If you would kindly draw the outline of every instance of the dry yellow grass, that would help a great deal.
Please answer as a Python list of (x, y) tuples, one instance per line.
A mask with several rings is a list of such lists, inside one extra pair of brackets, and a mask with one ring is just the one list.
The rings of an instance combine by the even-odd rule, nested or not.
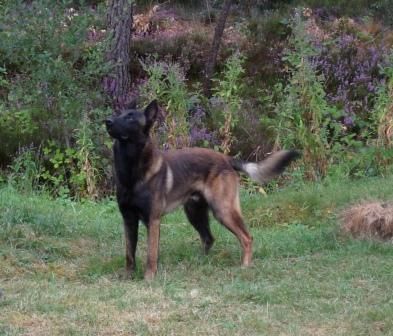
[(371, 201), (369, 202), (364, 202), (353, 205), (343, 211), (341, 215), (342, 225), (344, 231), (357, 237), (366, 238), (373, 237), (385, 240), (393, 239), (393, 203), (388, 203), (376, 201)]

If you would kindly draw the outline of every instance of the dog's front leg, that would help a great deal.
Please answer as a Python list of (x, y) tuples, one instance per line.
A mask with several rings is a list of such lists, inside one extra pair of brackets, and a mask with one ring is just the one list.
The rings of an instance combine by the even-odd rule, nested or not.
[(126, 277), (131, 278), (135, 270), (136, 266), (136, 262), (135, 257), (138, 239), (138, 218), (136, 214), (129, 210), (127, 211), (122, 211), (123, 218), (124, 222), (125, 244), (126, 250)]
[(153, 218), (149, 220), (148, 225), (148, 244), (147, 261), (145, 274), (144, 276), (145, 280), (152, 280), (154, 277), (157, 271), (158, 258), (159, 248), (160, 226), (160, 222), (159, 218)]

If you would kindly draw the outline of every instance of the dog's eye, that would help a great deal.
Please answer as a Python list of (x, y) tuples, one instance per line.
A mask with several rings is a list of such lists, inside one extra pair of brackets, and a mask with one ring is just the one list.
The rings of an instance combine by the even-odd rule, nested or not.
[(130, 113), (130, 115), (129, 113), (126, 117), (127, 120), (133, 120), (134, 119), (134, 115)]

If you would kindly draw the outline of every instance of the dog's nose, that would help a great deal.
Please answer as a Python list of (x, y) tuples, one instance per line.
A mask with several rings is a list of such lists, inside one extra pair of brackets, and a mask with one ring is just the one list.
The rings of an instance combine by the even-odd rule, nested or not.
[(105, 118), (105, 123), (108, 128), (112, 126), (113, 124), (113, 119), (111, 118), (107, 118), (106, 120)]

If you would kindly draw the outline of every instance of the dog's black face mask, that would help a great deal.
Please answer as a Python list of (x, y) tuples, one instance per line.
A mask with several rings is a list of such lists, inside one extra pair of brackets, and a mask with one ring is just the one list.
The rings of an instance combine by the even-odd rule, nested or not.
[(105, 122), (107, 130), (110, 136), (122, 142), (136, 143), (145, 140), (151, 127), (153, 124), (157, 115), (158, 108), (156, 100), (154, 100), (148, 105), (144, 111), (135, 109), (134, 105), (122, 111), (120, 115), (107, 118)]

